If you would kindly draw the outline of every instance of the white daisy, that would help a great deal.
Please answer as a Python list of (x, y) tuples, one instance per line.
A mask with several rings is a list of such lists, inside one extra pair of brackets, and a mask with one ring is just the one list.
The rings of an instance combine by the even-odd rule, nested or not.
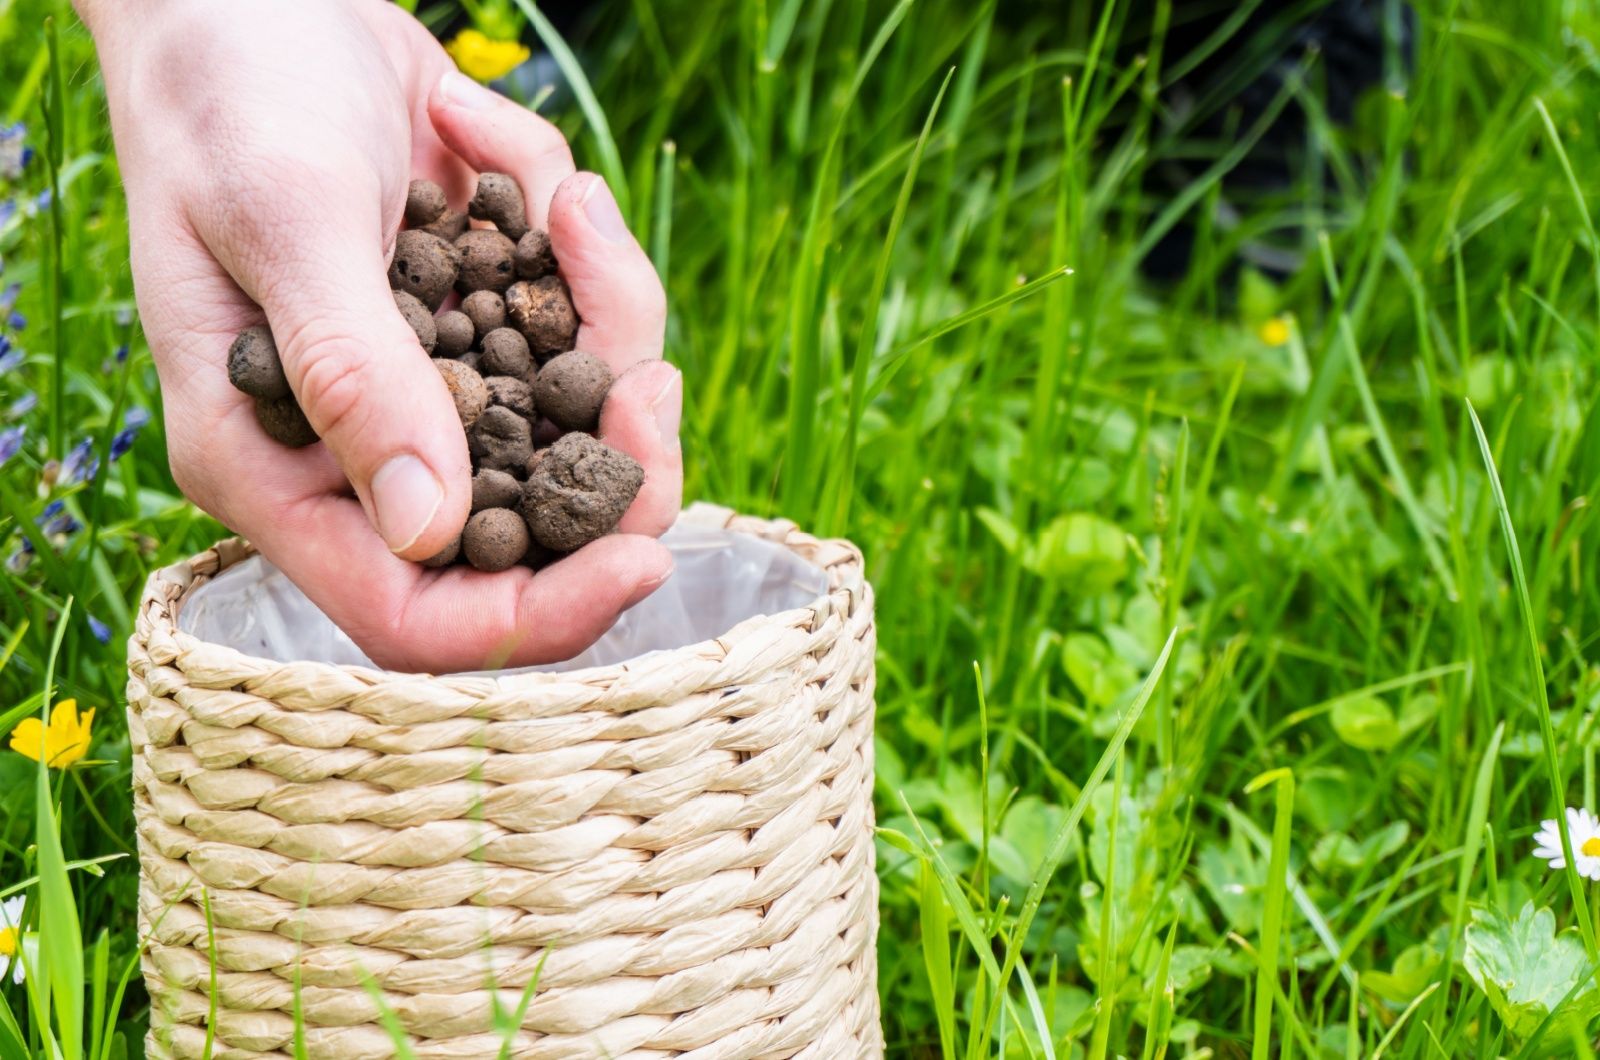
[[(1589, 880), (1600, 880), (1600, 818), (1585, 808), (1568, 807), (1565, 812), (1576, 871)], [(1563, 869), (1565, 865), (1557, 820), (1544, 820), (1535, 836), (1534, 856), (1547, 860), (1552, 869)]]
[(24, 976), (24, 963), (21, 958), (24, 897), (20, 895), (0, 901), (0, 978), (10, 969), (15, 983), (22, 983)]

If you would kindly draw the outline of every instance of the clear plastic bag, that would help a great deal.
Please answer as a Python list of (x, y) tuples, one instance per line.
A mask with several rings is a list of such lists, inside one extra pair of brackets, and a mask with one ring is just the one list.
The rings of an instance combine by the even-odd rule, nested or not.
[[(602, 638), (579, 656), (561, 663), (499, 673), (572, 670), (619, 663), (657, 651), (673, 649), (711, 639), (750, 618), (806, 606), (827, 591), (827, 574), (787, 549), (748, 534), (679, 523), (662, 538), (675, 557), (675, 573), (657, 591), (626, 612)], [(195, 637), (279, 662), (307, 661), (366, 666), (374, 665), (354, 643), (274, 565), (257, 555), (230, 568), (189, 595), (178, 617), (178, 628)]]

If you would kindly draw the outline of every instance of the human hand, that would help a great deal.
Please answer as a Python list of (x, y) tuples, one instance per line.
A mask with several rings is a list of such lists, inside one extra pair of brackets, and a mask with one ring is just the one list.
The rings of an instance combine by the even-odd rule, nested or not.
[[(670, 553), (655, 539), (675, 519), (681, 496), (681, 375), (661, 359), (666, 304), (660, 282), (599, 176), (576, 172), (567, 143), (550, 123), (460, 75), (432, 36), (410, 16), (382, 0), (172, 0), (166, 3), (77, 0), (99, 48), (128, 204), (136, 295), (164, 393), (170, 463), (178, 485), (196, 504), (257, 545), (380, 666), (440, 671), (544, 663), (577, 654), (670, 574)], [(414, 563), (441, 550), (462, 528), (470, 507), (470, 466), (463, 432), (445, 386), (395, 307), (385, 275), (411, 178), (438, 181), (458, 210), (471, 195), (475, 170), (509, 172), (525, 191), (530, 223), (547, 228), (582, 322), (575, 346), (604, 359), (617, 377), (602, 415), (600, 438), (643, 464), (646, 483), (615, 533), (541, 571), (427, 570)], [(291, 451), (266, 438), (225, 370), (228, 344), (263, 311), (280, 347), (289, 381), (323, 444)]]

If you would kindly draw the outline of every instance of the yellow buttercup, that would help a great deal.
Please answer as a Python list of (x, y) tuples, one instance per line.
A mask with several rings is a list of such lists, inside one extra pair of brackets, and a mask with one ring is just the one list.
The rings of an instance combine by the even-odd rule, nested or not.
[(459, 33), (444, 46), (462, 72), (480, 82), (490, 82), (505, 75), (527, 60), (531, 54), (529, 49), (516, 40), (495, 40), (478, 30), (469, 28)]
[(52, 768), (66, 769), (83, 758), (88, 751), (95, 707), (79, 715), (75, 698), (57, 702), (51, 712), (48, 728), (43, 727), (37, 717), (26, 718), (16, 726), (11, 735), (10, 748), (36, 761), (42, 759)]

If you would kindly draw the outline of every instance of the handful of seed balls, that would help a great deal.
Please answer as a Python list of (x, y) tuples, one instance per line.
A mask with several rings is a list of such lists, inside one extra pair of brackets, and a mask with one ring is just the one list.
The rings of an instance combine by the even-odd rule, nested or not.
[[(430, 180), (412, 181), (388, 276), (396, 304), (447, 385), (465, 431), (474, 470), (471, 515), (461, 536), (423, 565), (441, 568), (462, 560), (481, 571), (502, 571), (520, 563), (537, 569), (614, 530), (643, 484), (643, 470), (635, 460), (593, 438), (613, 376), (604, 361), (573, 349), (579, 322), (546, 232), (530, 228), (520, 187), (506, 174), (483, 173), (467, 211), (471, 218), (492, 223), (494, 228), (468, 228), (468, 216), (450, 209), (442, 189)], [(257, 419), (268, 436), (289, 447), (308, 446), (318, 438), (292, 393), (270, 330), (259, 325), (241, 331), (230, 347), (228, 369), (233, 386), (254, 398)], [(436, 314), (453, 288), (463, 296), (458, 308)]]

